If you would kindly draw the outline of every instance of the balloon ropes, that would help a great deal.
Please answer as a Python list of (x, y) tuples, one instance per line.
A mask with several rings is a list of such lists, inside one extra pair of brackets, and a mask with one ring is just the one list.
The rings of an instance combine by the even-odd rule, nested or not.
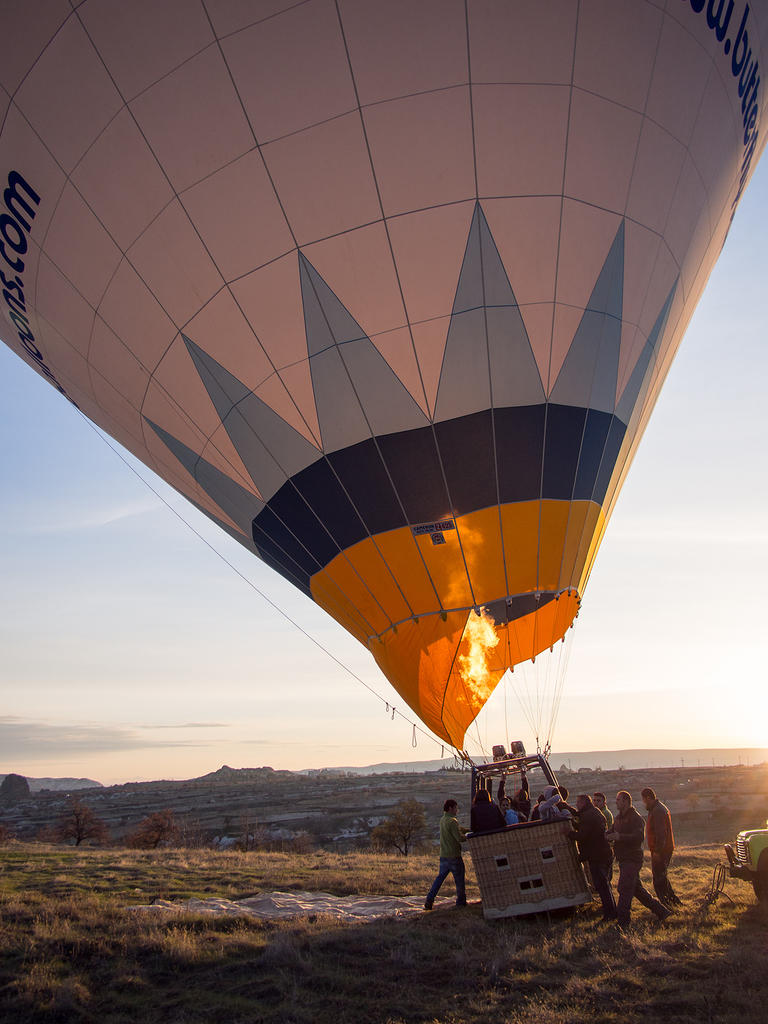
[[(257, 556), (319, 604), (365, 646), (400, 696), (439, 739), (461, 750), (466, 732), (504, 674), (558, 647), (574, 622), (612, 507), (674, 353), (724, 241), (735, 208), (765, 143), (765, 92), (760, 73), (768, 3), (729, 2), (474, 0), (275, 0), (271, 3), (173, 0), (158, 4), (21, 4), (1, 15), (0, 258), (4, 341), (82, 411)], [(520, 667), (511, 675), (518, 695), (526, 690)], [(632, 613), (629, 586), (615, 596)]]

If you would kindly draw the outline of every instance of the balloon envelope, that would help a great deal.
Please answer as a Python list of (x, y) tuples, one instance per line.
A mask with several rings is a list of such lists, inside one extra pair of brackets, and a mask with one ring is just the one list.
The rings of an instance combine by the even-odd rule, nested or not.
[[(505, 670), (553, 646), (573, 623), (613, 502), (667, 369), (726, 235), (736, 204), (766, 141), (760, 67), (768, 4), (628, 1), (494, 3), (489, 0), (339, 0), (135, 4), (90, 0), (73, 8), (63, 0), (3, 14), (0, 71), (0, 268), (3, 274), (3, 340), (75, 404), (243, 544), (312, 598), (367, 646), (395, 688), (435, 733), (456, 746)], [(632, 611), (630, 587), (615, 598)]]

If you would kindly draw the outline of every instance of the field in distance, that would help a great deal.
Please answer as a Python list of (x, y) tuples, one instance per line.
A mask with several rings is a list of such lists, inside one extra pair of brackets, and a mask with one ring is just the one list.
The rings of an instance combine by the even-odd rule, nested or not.
[(345, 894), (423, 895), (435, 873), (436, 857), (317, 851), (301, 855), (259, 852), (84, 850), (14, 842), (0, 849), (0, 1019), (26, 1024), (60, 1021), (107, 1024), (218, 1021), (269, 1024), (487, 1024), (563, 1024), (730, 1021), (763, 1024), (768, 997), (765, 946), (768, 910), (756, 903), (750, 887), (728, 879), (725, 896), (709, 905), (706, 898), (721, 850), (712, 846), (680, 847), (673, 862), (671, 878), (685, 905), (662, 926), (638, 907), (629, 933), (601, 925), (597, 903), (564, 914), (491, 922), (483, 920), (475, 879), (469, 870), (468, 910), (443, 909), (363, 924), (343, 923), (322, 915), (279, 921), (130, 911), (132, 905), (215, 895), (236, 899), (274, 890), (306, 890)]

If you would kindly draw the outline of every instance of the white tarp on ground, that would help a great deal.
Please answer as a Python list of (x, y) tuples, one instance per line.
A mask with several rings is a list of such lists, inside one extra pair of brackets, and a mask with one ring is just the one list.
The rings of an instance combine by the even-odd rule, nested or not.
[[(307, 915), (323, 914), (346, 920), (370, 920), (381, 917), (402, 915), (422, 911), (424, 903), (424, 896), (397, 897), (379, 896), (336, 896), (322, 892), (297, 891), (264, 893), (237, 901), (216, 897), (204, 899), (191, 899), (178, 902), (159, 900), (150, 905), (134, 906), (129, 909), (139, 911), (217, 915), (248, 915), (260, 918), (284, 918)], [(446, 899), (435, 904), (451, 906), (454, 901)]]

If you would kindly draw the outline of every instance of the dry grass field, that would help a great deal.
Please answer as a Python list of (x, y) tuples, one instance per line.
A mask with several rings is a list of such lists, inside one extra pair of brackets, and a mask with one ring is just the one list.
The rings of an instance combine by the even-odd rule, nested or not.
[[(215, 895), (238, 899), (263, 891), (299, 889), (343, 894), (424, 894), (436, 869), (435, 857), (317, 851), (306, 854), (100, 850), (11, 843), (0, 850), (0, 1020), (14, 1024), (66, 1022), (110, 1024), (206, 1022), (233, 1024), (481, 1024), (584, 1024), (650, 1022), (765, 1024), (768, 1002), (768, 909), (757, 905), (750, 887), (728, 880), (725, 895), (711, 905), (705, 900), (721, 850), (714, 846), (682, 847), (673, 863), (673, 883), (685, 900), (682, 910), (662, 926), (639, 907), (629, 933), (600, 924), (597, 904), (573, 912), (487, 923), (477, 902), (466, 910), (447, 909), (354, 925), (320, 915), (283, 921), (137, 913), (131, 905)], [(470, 871), (469, 901), (480, 899)]]

